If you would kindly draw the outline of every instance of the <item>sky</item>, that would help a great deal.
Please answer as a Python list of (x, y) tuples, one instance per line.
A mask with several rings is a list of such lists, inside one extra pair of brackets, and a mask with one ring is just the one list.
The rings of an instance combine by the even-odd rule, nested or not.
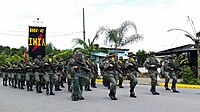
[[(86, 38), (92, 39), (100, 26), (107, 26), (111, 29), (119, 28), (124, 21), (128, 20), (133, 22), (137, 25), (138, 33), (143, 35), (144, 39), (133, 44), (125, 46), (121, 48), (127, 48), (131, 51), (136, 52), (139, 50), (145, 50), (146, 52), (153, 51), (159, 51), (164, 50), (175, 47), (193, 43), (189, 38), (185, 37), (183, 32), (177, 31), (166, 32), (170, 29), (176, 28), (180, 28), (194, 34), (190, 23), (187, 17), (188, 15), (193, 21), (194, 25), (197, 32), (200, 31), (200, 16), (197, 11), (200, 11), (200, 0), (0, 0), (0, 15), (1, 13), (0, 22), (0, 45), (13, 47), (18, 48), (22, 46), (28, 47), (28, 26), (43, 26), (47, 27), (46, 38), (47, 43), (51, 42), (56, 48), (63, 49), (70, 49), (75, 45), (72, 41), (73, 38), (83, 38), (82, 29), (83, 29), (82, 10), (84, 7), (85, 11), (85, 20)], [(105, 36), (101, 35), (95, 43), (97, 43), (101, 46), (106, 46), (104, 43)], [(38, 18), (40, 18), (40, 23), (33, 22)], [(130, 29), (130, 34), (132, 33)]]

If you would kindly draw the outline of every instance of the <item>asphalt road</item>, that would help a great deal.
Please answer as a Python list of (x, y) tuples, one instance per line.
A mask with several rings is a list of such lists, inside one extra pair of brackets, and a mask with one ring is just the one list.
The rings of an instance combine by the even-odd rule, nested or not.
[(70, 93), (65, 89), (60, 92), (54, 92), (57, 94), (54, 96), (46, 96), (44, 89), (42, 94), (38, 94), (34, 91), (32, 92), (28, 92), (25, 90), (14, 89), (14, 88), (2, 86), (2, 79), (0, 79), (0, 112), (200, 112), (200, 89), (195, 89), (179, 88), (180, 92), (179, 94), (164, 90), (162, 86), (157, 88), (161, 95), (157, 96), (152, 95), (149, 91), (149, 85), (137, 85), (136, 92), (137, 98), (129, 98), (129, 84), (124, 84), (125, 88), (121, 89), (122, 88), (117, 88), (117, 95), (118, 101), (112, 101), (108, 96), (108, 89), (104, 88), (101, 83), (98, 83), (98, 88), (93, 90), (92, 92), (84, 92), (85, 101), (76, 101), (78, 102), (71, 101)]

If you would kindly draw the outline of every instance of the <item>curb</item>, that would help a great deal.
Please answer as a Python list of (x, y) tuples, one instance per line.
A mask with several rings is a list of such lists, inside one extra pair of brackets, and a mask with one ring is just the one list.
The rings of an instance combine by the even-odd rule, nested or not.
[[(195, 85), (181, 84), (176, 84), (176, 87), (179, 88), (191, 88), (200, 89), (200, 85)], [(104, 80), (100, 79), (96, 79), (96, 82), (102, 82)], [(164, 83), (159, 83), (158, 86), (164, 86), (166, 84)], [(170, 87), (173, 85), (170, 83), (167, 85)], [(145, 83), (147, 84), (139, 84), (142, 85), (149, 85), (149, 83)]]
[[(179, 88), (193, 88), (200, 89), (200, 85), (195, 85), (181, 84), (176, 84), (176, 87)], [(160, 83), (157, 85), (162, 86), (166, 85), (164, 84), (166, 83)], [(171, 85), (173, 84), (168, 84), (169, 87), (173, 86)]]

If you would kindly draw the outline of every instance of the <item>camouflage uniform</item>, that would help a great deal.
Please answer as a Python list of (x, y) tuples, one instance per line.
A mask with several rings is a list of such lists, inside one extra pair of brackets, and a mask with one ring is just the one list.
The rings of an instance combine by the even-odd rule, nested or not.
[[(48, 60), (46, 60), (43, 64), (43, 66), (42, 67), (45, 75), (44, 76), (46, 87), (46, 94), (49, 95), (50, 94), (51, 95), (55, 95), (53, 92), (53, 86), (55, 82), (55, 76), (56, 78), (54, 71), (53, 72), (53, 67), (50, 61)], [(49, 90), (50, 88), (50, 92), (49, 94)]]
[(31, 60), (30, 60), (28, 61), (27, 61), (25, 65), (26, 79), (27, 91), (33, 91), (32, 86), (33, 88), (34, 79), (33, 68)]
[(124, 69), (125, 71), (125, 66), (124, 62), (123, 57), (119, 57), (118, 65), (119, 65), (121, 70), (123, 73), (124, 74), (119, 73), (118, 76), (119, 74), (118, 78), (119, 76), (119, 88), (125, 88), (122, 86), (123, 82), (123, 75), (125, 74)]
[(39, 59), (38, 57), (34, 59), (33, 66), (33, 71), (36, 83), (36, 92), (38, 93), (42, 93), (41, 89), (42, 85), (42, 79), (43, 75), (42, 70), (42, 63), (40, 59), (40, 57)]
[(17, 72), (18, 86), (19, 89), (24, 89), (23, 85), (24, 87), (25, 85), (25, 72), (24, 61), (22, 60), (21, 59), (17, 66)]
[(129, 74), (130, 80), (130, 97), (132, 97), (136, 98), (135, 91), (134, 93), (135, 86), (136, 86), (138, 82), (136, 76), (137, 76), (137, 72), (142, 73), (138, 70), (138, 66), (136, 62), (133, 57), (133, 55), (129, 55), (129, 58), (126, 62), (125, 67), (127, 74), (128, 76)]
[[(94, 75), (90, 72), (86, 72), (85, 75), (85, 91), (92, 91), (90, 88), (90, 80), (93, 76)], [(91, 63), (89, 57), (90, 56), (86, 56), (85, 58), (85, 62), (88, 67), (91, 68)]]
[(94, 59), (92, 59), (91, 62), (91, 66), (92, 70), (91, 68), (93, 76), (91, 79), (91, 87), (96, 88), (97, 88), (96, 85), (96, 79), (98, 76), (98, 67), (96, 63), (95, 64)]
[(158, 95), (160, 94), (156, 91), (157, 79), (157, 78), (158, 73), (157, 68), (160, 67), (162, 66), (160, 65), (158, 60), (156, 59), (154, 55), (155, 55), (155, 52), (150, 52), (150, 57), (146, 59), (146, 61), (144, 63), (145, 68), (148, 69), (149, 75), (150, 73), (151, 83), (151, 87), (150, 91), (151, 91), (153, 95)]
[(3, 81), (3, 85), (6, 86), (7, 86), (7, 82), (8, 74), (8, 68), (7, 64), (9, 63), (6, 63), (2, 64), (1, 68)]
[(70, 66), (70, 70), (72, 77), (72, 93), (71, 98), (72, 96), (72, 101), (83, 100), (84, 100), (83, 96), (82, 95), (85, 77), (84, 75), (86, 74), (83, 73), (84, 71), (82, 67), (85, 67), (86, 65), (82, 58), (82, 55), (79, 53), (75, 53), (74, 56), (74, 60), (70, 60), (69, 64)]
[(110, 56), (112, 58), (107, 61), (106, 62), (104, 68), (105, 66), (105, 70), (108, 74), (110, 83), (111, 83), (109, 97), (113, 100), (117, 100), (116, 96), (115, 98), (116, 92), (117, 81), (118, 77), (116, 71), (117, 71), (115, 65), (116, 67), (114, 60), (115, 62), (115, 58), (114, 54), (113, 57), (111, 53)]
[(166, 82), (166, 86), (167, 85), (171, 77), (173, 79), (172, 82), (172, 87), (171, 88), (173, 92), (178, 93), (180, 92), (176, 90), (177, 76), (177, 70), (181, 69), (180, 68), (180, 67), (179, 63), (175, 60), (175, 56), (174, 58), (173, 56), (169, 58), (169, 62), (165, 65), (166, 72), (167, 70), (169, 74), (168, 82)]

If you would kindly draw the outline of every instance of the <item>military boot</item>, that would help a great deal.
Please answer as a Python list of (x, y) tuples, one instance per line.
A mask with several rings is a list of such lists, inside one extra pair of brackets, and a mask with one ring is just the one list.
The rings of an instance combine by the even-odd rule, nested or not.
[(78, 98), (76, 96), (72, 96), (72, 101), (78, 101)]
[(53, 89), (54, 88), (50, 87), (50, 95), (56, 95), (53, 93)]
[(123, 81), (119, 80), (119, 88), (125, 88), (122, 86), (122, 82)]
[(130, 97), (136, 98), (135, 91), (134, 93), (134, 88), (131, 88), (130, 91)]
[(156, 91), (156, 87), (154, 86), (152, 86), (150, 90), (150, 93), (151, 91), (153, 95), (159, 95), (158, 91), (157, 93)]
[(38, 86), (37, 93), (42, 93), (41, 89), (41, 85), (39, 83)]
[(115, 93), (112, 91), (110, 91), (109, 96), (112, 100), (119, 100), (115, 97)]
[(166, 84), (164, 86), (166, 91), (167, 90), (172, 90), (168, 88), (168, 84)]
[(173, 87), (171, 88), (174, 93), (180, 93), (178, 90), (177, 91), (175, 86), (171, 86)]

